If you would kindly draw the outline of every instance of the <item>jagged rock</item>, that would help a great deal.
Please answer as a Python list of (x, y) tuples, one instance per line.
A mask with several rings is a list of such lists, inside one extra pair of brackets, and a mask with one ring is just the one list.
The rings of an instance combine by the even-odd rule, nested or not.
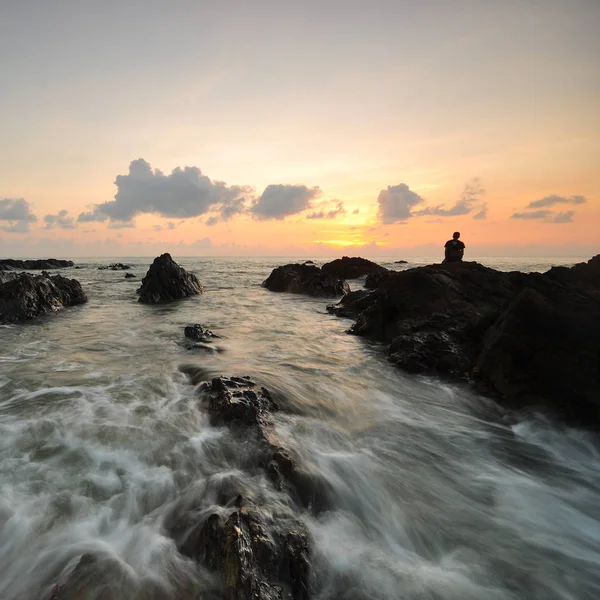
[(187, 272), (174, 261), (170, 254), (166, 253), (155, 259), (142, 281), (142, 284), (138, 291), (139, 295), (139, 302), (151, 304), (164, 303), (203, 293), (203, 288), (195, 275)]
[(194, 324), (185, 327), (184, 332), (185, 337), (188, 339), (199, 342), (210, 342), (211, 339), (220, 338), (220, 337), (207, 328), (205, 328), (200, 324)]
[(280, 292), (300, 293), (315, 296), (337, 296), (345, 294), (349, 291), (349, 286), (346, 282), (336, 277), (323, 272), (321, 269), (313, 265), (303, 264), (288, 264), (274, 269), (268, 278), (264, 281), (262, 285), (271, 291)]
[(395, 271), (393, 271), (383, 268), (381, 268), (368, 274), (365, 280), (365, 285), (364, 283), (366, 289), (375, 289), (384, 282), (388, 280), (389, 276)]
[(17, 269), (20, 270), (42, 270), (49, 269), (53, 270), (71, 267), (75, 266), (72, 260), (51, 259), (22, 260), (14, 259), (0, 259), (0, 271), (5, 270)]
[(461, 262), (415, 268), (391, 273), (373, 292), (345, 296), (339, 304), (327, 308), (335, 314), (357, 319), (350, 332), (388, 344), (389, 359), (410, 372), (432, 373), (475, 382), (479, 389), (511, 407), (544, 406), (572, 421), (600, 427), (600, 299), (599, 256), (571, 269), (555, 268), (544, 274), (494, 271), (476, 263)]
[(337, 277), (341, 279), (355, 279), (382, 270), (386, 270), (385, 268), (367, 259), (359, 257), (349, 257), (345, 256), (340, 259), (337, 259), (328, 263), (324, 264), (322, 268), (323, 272)]
[(0, 322), (15, 322), (32, 319), (71, 306), (87, 302), (87, 298), (79, 282), (73, 279), (68, 279), (58, 275), (50, 277), (47, 273), (36, 275), (22, 273), (15, 278), (0, 285)]
[(110, 270), (114, 271), (121, 270), (128, 270), (132, 268), (130, 267), (132, 266), (121, 263), (115, 263), (113, 264), (100, 266), (99, 265), (98, 270)]
[(126, 279), (136, 278), (136, 275), (131, 273), (126, 273), (124, 277)]

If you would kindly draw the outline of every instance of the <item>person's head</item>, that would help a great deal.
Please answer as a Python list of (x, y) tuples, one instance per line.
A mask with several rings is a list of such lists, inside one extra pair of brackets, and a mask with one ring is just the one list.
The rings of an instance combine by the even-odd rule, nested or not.
[(453, 239), (458, 240), (460, 237), (460, 232), (454, 232), (453, 235)]

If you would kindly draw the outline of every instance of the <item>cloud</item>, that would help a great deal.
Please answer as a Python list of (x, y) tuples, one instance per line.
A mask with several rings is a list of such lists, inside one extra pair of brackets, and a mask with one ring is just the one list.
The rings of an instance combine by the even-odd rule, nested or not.
[(357, 209), (355, 209), (352, 213), (352, 215), (359, 214), (360, 210), (358, 207)]
[(570, 196), (572, 197), (566, 197), (555, 195), (550, 195), (540, 199), (530, 202), (526, 207), (526, 209), (539, 209), (557, 205), (558, 204), (565, 204), (576, 205), (585, 204), (587, 201), (585, 197), (580, 195)]
[(174, 222), (168, 222), (167, 227), (167, 229), (172, 230), (173, 230), (177, 227), (176, 226)]
[(29, 223), (38, 221), (38, 217), (31, 212), (31, 204), (22, 198), (12, 199), (7, 198), (0, 200), (0, 221), (21, 221)]
[(9, 233), (25, 233), (29, 232), (30, 221), (24, 220), (20, 220), (4, 225), (0, 225), (0, 230)]
[(570, 210), (572, 211), (561, 212), (556, 214), (552, 220), (555, 223), (569, 223), (573, 222), (573, 217), (575, 213), (575, 211)]
[(55, 226), (64, 229), (75, 229), (76, 227), (73, 217), (68, 216), (68, 211), (63, 209), (55, 215), (48, 214), (44, 217), (45, 229), (51, 229), (55, 227)]
[(416, 193), (410, 190), (406, 184), (402, 183), (394, 186), (388, 186), (386, 190), (381, 190), (377, 200), (378, 204), (378, 217), (381, 222), (387, 224), (404, 221), (413, 216), (412, 209), (417, 205), (423, 202), (423, 198)]
[(321, 195), (321, 191), (319, 187), (308, 188), (304, 185), (273, 184), (266, 187), (261, 196), (254, 201), (249, 211), (256, 218), (260, 220), (274, 219), (281, 220), (288, 216), (296, 214), (308, 209), (312, 208), (312, 201)]
[(251, 196), (252, 188), (245, 186), (228, 186), (225, 182), (211, 180), (196, 167), (177, 167), (168, 176), (154, 168), (145, 160), (141, 158), (130, 162), (128, 175), (117, 175), (115, 182), (118, 190), (113, 201), (103, 203), (95, 206), (92, 212), (79, 215), (78, 220), (83, 222), (96, 220), (102, 221), (108, 218), (112, 221), (128, 222), (138, 215), (152, 213), (169, 218), (185, 218), (203, 215), (210, 211), (216, 211), (222, 220), (227, 220), (245, 209), (245, 200)]
[(549, 217), (553, 214), (552, 211), (545, 209), (541, 210), (538, 210), (530, 212), (517, 212), (512, 215), (511, 218), (514, 219), (533, 220), (536, 219), (545, 219)]
[(131, 221), (111, 221), (108, 225), (109, 230), (110, 229), (118, 229), (135, 228), (135, 223)]
[(83, 212), (85, 213), (80, 213), (77, 219), (78, 222), (103, 222), (107, 220), (108, 216), (104, 214), (96, 212)]
[(488, 210), (487, 203), (483, 203), (478, 212), (474, 214), (472, 218), (476, 220), (483, 220), (487, 219), (487, 214)]
[[(335, 208), (328, 210), (324, 209), (307, 215), (306, 219), (334, 219), (339, 216), (345, 215), (347, 211), (346, 211), (343, 201), (335, 201)], [(328, 203), (324, 203), (324, 207), (326, 207)]]
[(477, 206), (485, 192), (485, 190), (478, 178), (472, 178), (465, 186), (460, 197), (451, 208), (446, 208), (442, 205), (425, 208), (419, 211), (415, 212), (415, 216), (432, 215), (443, 217), (462, 216), (470, 213), (474, 210), (479, 209), (476, 218), (484, 220), (487, 216), (487, 208), (485, 204)]
[(212, 215), (214, 216), (210, 216), (206, 221), (205, 224), (210, 227), (215, 225), (220, 222), (220, 220), (218, 216)]

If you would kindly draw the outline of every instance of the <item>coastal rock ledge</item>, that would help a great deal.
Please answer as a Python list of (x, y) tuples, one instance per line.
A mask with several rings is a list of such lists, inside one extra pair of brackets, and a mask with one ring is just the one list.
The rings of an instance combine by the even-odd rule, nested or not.
[(69, 279), (60, 275), (50, 276), (46, 273), (39, 275), (34, 275), (23, 273), (0, 285), (0, 323), (13, 323), (36, 318), (59, 310), (65, 307), (81, 304), (88, 301), (80, 283), (73, 279)]
[(350, 332), (386, 343), (390, 361), (411, 372), (435, 374), (472, 382), (481, 393), (495, 398), (509, 408), (543, 407), (567, 421), (598, 428), (600, 422), (600, 254), (589, 261), (570, 268), (554, 268), (545, 273), (500, 272), (470, 261), (428, 266), (391, 273), (371, 292), (363, 291), (350, 294), (328, 310), (335, 314), (356, 319)]
[(0, 259), (0, 271), (5, 270), (49, 270), (73, 267), (74, 265), (73, 261), (56, 259), (48, 258), (50, 259), (21, 260), (19, 259)]
[(203, 288), (196, 276), (187, 272), (173, 260), (170, 254), (165, 253), (155, 259), (143, 279), (141, 286), (138, 290), (139, 302), (151, 304), (165, 303), (203, 293)]
[(262, 285), (271, 291), (304, 294), (312, 296), (339, 296), (348, 293), (350, 289), (346, 281), (325, 272), (317, 266), (310, 264), (288, 264), (275, 268)]

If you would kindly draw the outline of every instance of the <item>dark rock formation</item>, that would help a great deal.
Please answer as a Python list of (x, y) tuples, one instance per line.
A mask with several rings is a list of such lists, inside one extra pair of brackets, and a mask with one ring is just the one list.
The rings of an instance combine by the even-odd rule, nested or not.
[(60, 275), (50, 276), (46, 273), (39, 275), (33, 275), (23, 272), (13, 279), (0, 285), (0, 322), (7, 323), (33, 319), (69, 306), (85, 303), (87, 299), (79, 282), (73, 279), (67, 279)]
[(280, 292), (300, 293), (315, 296), (337, 296), (345, 294), (350, 290), (348, 284), (335, 276), (325, 273), (319, 268), (313, 265), (303, 264), (289, 264), (275, 268), (262, 285), (271, 291)]
[(394, 264), (408, 264), (408, 261), (404, 260), (397, 260), (399, 261), (395, 261)]
[(188, 273), (173, 260), (170, 254), (166, 253), (155, 259), (142, 281), (142, 284), (138, 291), (139, 295), (139, 302), (151, 304), (164, 303), (203, 293), (203, 288), (195, 275)]
[(382, 268), (368, 274), (365, 280), (365, 285), (364, 283), (366, 289), (375, 289), (389, 278), (390, 275), (395, 272), (384, 268)]
[(53, 270), (71, 267), (75, 264), (69, 260), (62, 260), (49, 258), (51, 259), (22, 260), (12, 259), (0, 259), (0, 271), (16, 269), (21, 270)]
[(127, 270), (131, 269), (131, 266), (121, 263), (115, 263), (113, 264), (100, 266), (99, 265), (98, 270), (110, 270), (114, 271), (121, 270)]
[(126, 279), (136, 278), (136, 275), (131, 273), (126, 273), (124, 277)]
[(599, 257), (570, 269), (556, 268), (544, 274), (505, 273), (490, 269), (476, 263), (462, 262), (422, 267), (392, 273), (373, 292), (344, 297), (337, 306), (328, 307), (332, 313), (357, 319), (350, 332), (388, 344), (389, 360), (412, 372), (433, 373), (474, 382), (482, 392), (491, 395), (511, 407), (543, 406), (573, 422), (600, 425), (600, 297)]
[[(194, 383), (200, 383), (198, 391), (201, 402), (208, 412), (212, 425), (230, 427), (235, 433), (235, 439), (243, 449), (241, 455), (246, 463), (242, 470), (263, 469), (277, 490), (290, 496), (273, 507), (265, 504), (267, 496), (248, 489), (242, 478), (234, 475), (219, 478), (189, 500), (181, 500), (166, 518), (165, 526), (177, 543), (181, 552), (219, 574), (225, 598), (244, 600), (278, 600), (285, 598), (296, 600), (309, 600), (311, 542), (306, 526), (299, 517), (299, 504), (313, 509), (316, 484), (298, 465), (295, 459), (271, 439), (271, 414), (279, 408), (267, 389), (259, 387), (247, 377), (213, 378), (210, 382), (201, 380), (206, 376), (202, 371), (191, 366), (182, 368)], [(202, 503), (207, 496), (213, 507)]]
[(194, 324), (185, 327), (184, 332), (185, 337), (188, 339), (199, 342), (208, 342), (215, 338), (219, 338), (220, 337), (207, 328), (205, 328), (200, 324)]
[(340, 259), (337, 259), (323, 265), (322, 270), (323, 272), (341, 279), (355, 279), (385, 269), (379, 265), (367, 259), (356, 257), (349, 257), (345, 256)]

